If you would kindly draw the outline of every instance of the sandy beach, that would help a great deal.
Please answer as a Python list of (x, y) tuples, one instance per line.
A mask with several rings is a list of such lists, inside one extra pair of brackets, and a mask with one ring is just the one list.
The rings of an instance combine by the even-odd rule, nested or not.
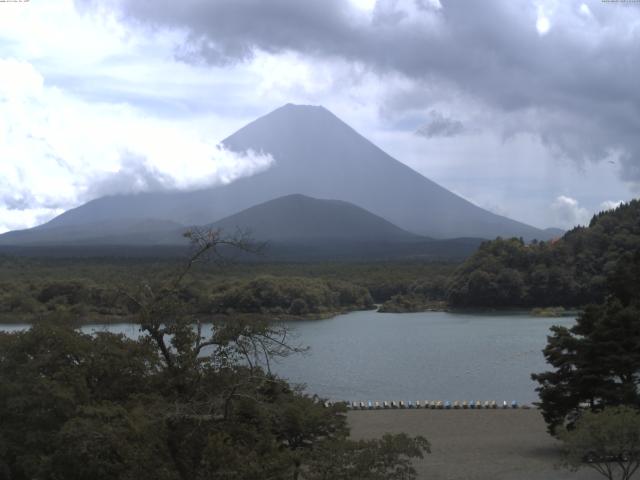
[(559, 459), (559, 443), (547, 434), (545, 424), (539, 411), (535, 410), (410, 410), (350, 411), (348, 417), (354, 439), (377, 437), (387, 432), (392, 433), (406, 432), (411, 435), (424, 435), (431, 443), (433, 452), (415, 465), (420, 479), (429, 480), (593, 480), (601, 478), (597, 473), (587, 468), (574, 473), (555, 467)]

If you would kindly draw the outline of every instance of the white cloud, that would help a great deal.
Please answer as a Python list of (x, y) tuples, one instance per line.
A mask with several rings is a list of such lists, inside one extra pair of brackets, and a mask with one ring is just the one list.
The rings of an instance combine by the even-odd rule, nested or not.
[(215, 135), (207, 118), (170, 120), (150, 116), (127, 104), (89, 103), (54, 87), (47, 87), (41, 74), (29, 63), (12, 59), (0, 59), (0, 141), (0, 231), (28, 227), (53, 217), (62, 211), (101, 195), (165, 188), (191, 189), (227, 182), (267, 167), (273, 159), (269, 156), (251, 152), (242, 155), (229, 152), (216, 144), (221, 138)]
[(593, 17), (592, 16), (592, 14), (591, 10), (587, 4), (583, 3), (580, 6), (579, 11), (581, 14), (589, 18)]
[(550, 21), (548, 16), (545, 12), (544, 8), (539, 5), (537, 13), (536, 25), (536, 29), (539, 35), (543, 36), (543, 35), (547, 34), (551, 27)]
[(569, 229), (579, 225), (585, 225), (589, 222), (591, 215), (588, 210), (580, 206), (577, 200), (568, 196), (560, 195), (554, 201), (551, 205), (558, 226)]
[(376, 0), (350, 0), (352, 4), (358, 8), (366, 11), (370, 11), (374, 9), (376, 4)]
[(13, 59), (0, 59), (0, 97), (3, 101), (20, 100), (27, 97), (36, 96), (41, 93), (43, 86), (43, 78), (29, 62), (20, 61)]
[(623, 201), (619, 201), (605, 200), (607, 201), (603, 201), (600, 205), (600, 211), (604, 211), (611, 210), (615, 209), (623, 203)]

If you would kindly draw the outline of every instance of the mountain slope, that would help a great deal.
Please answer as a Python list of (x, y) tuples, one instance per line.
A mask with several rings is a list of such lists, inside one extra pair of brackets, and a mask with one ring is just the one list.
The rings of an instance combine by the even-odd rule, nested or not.
[(249, 208), (212, 224), (211, 228), (220, 228), (225, 231), (232, 232), (237, 229), (249, 230), (255, 240), (312, 242), (329, 240), (367, 242), (404, 242), (424, 239), (401, 229), (386, 220), (350, 203), (337, 200), (320, 200), (297, 194), (293, 194), (275, 199)]
[[(320, 200), (297, 194), (293, 194), (265, 202), (205, 226), (207, 228), (220, 229), (231, 235), (237, 230), (249, 231), (253, 240), (263, 241), (308, 244), (322, 242), (391, 243), (424, 241), (429, 239), (402, 230), (386, 220), (350, 203), (337, 200)], [(182, 234), (189, 228), (171, 221), (150, 221), (125, 220), (98, 223), (94, 222), (80, 225), (56, 226), (11, 232), (0, 236), (0, 245), (85, 245), (185, 245), (186, 241)]]
[(0, 245), (19, 245), (23, 246), (48, 245), (153, 245), (171, 243), (178, 243), (180, 236), (177, 232), (187, 230), (184, 226), (176, 222), (166, 220), (144, 219), (134, 219), (114, 219), (99, 222), (95, 221), (84, 223), (66, 225), (42, 226), (30, 229), (14, 231), (0, 235)]
[(103, 197), (60, 215), (42, 228), (85, 224), (95, 222), (157, 218), (187, 225), (210, 223), (260, 203), (279, 197), (297, 193), (317, 198), (336, 199), (353, 203), (413, 233), (438, 238), (469, 237), (493, 238), (497, 236), (546, 239), (550, 233), (486, 211), (450, 192), (391, 157), (322, 107), (286, 105), (244, 127), (222, 142), (230, 149), (239, 152), (250, 150), (270, 153), (276, 162), (267, 170), (227, 185), (191, 192), (167, 192)]
[[(267, 242), (260, 256), (223, 248), (223, 254), (250, 261), (360, 261), (406, 259), (464, 259), (477, 249), (482, 240), (471, 238), (435, 240), (402, 230), (384, 219), (350, 203), (337, 200), (322, 200), (295, 194), (278, 198), (249, 208), (204, 227), (223, 230), (223, 235), (235, 236), (236, 231), (249, 232), (249, 238), (258, 242)], [(71, 256), (121, 256), (134, 257), (183, 255), (187, 242), (183, 234), (189, 228), (172, 222), (142, 222), (128, 221), (109, 222), (39, 228), (0, 235), (0, 252), (20, 255)]]

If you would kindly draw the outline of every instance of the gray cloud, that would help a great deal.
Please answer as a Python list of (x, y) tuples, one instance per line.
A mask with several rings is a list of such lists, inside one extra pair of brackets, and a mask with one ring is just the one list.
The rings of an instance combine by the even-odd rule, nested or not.
[[(538, 136), (553, 154), (579, 162), (598, 161), (612, 154), (619, 155), (622, 179), (640, 184), (640, 91), (637, 87), (640, 69), (637, 57), (640, 47), (640, 30), (634, 27), (640, 19), (639, 5), (587, 1), (591, 15), (581, 12), (582, 1), (555, 2), (553, 10), (547, 13), (551, 29), (543, 36), (536, 31), (537, 4), (524, 0), (512, 0), (476, 2), (443, 1), (441, 10), (422, 0), (379, 0), (369, 18), (355, 10), (348, 1), (244, 0), (190, 1), (188, 5), (172, 0), (118, 0), (109, 4), (128, 22), (154, 28), (186, 29), (189, 41), (179, 49), (180, 58), (189, 61), (202, 61), (218, 65), (250, 60), (257, 51), (275, 53), (291, 51), (314, 57), (337, 58), (362, 64), (383, 76), (391, 72), (400, 74), (420, 85), (445, 84), (447, 93), (471, 99), (485, 108), (494, 124), (489, 126), (507, 136), (524, 132)], [(424, 103), (422, 96), (435, 94), (415, 88), (408, 105)], [(76, 0), (83, 7), (105, 3), (94, 0)]]
[(35, 198), (29, 192), (23, 191), (15, 192), (12, 195), (6, 194), (0, 197), (0, 205), (3, 205), (6, 209), (11, 210), (24, 210), (36, 202)]
[(201, 60), (218, 65), (251, 59), (256, 48), (272, 52), (298, 50), (306, 52), (325, 53), (326, 39), (332, 37), (336, 55), (341, 53), (340, 43), (351, 39), (352, 31), (348, 16), (349, 12), (348, 3), (341, 0), (326, 0), (322, 2), (285, 0), (273, 0), (266, 2), (259, 0), (228, 0), (179, 2), (143, 0), (122, 1), (76, 0), (76, 4), (81, 11), (112, 7), (125, 19), (137, 24), (154, 28), (185, 28), (188, 32), (188, 42), (179, 49), (178, 54), (180, 58), (191, 60)]
[(439, 112), (434, 110), (429, 113), (430, 120), (427, 123), (419, 128), (415, 133), (420, 136), (428, 138), (441, 137), (452, 137), (464, 133), (466, 130), (462, 122), (445, 116)]
[(89, 182), (90, 187), (86, 197), (95, 198), (106, 195), (111, 195), (158, 191), (167, 190), (175, 188), (175, 181), (171, 176), (164, 173), (153, 166), (148, 164), (143, 156), (137, 155), (130, 152), (121, 153), (120, 167), (116, 173), (103, 174)]
[(617, 200), (619, 201), (607, 200), (600, 203), (600, 211), (614, 210), (615, 209), (620, 206), (623, 202), (624, 201)]
[(556, 198), (551, 205), (552, 210), (555, 216), (556, 224), (564, 228), (571, 228), (577, 225), (587, 225), (591, 217), (591, 216), (588, 210), (580, 205), (576, 199), (562, 195)]

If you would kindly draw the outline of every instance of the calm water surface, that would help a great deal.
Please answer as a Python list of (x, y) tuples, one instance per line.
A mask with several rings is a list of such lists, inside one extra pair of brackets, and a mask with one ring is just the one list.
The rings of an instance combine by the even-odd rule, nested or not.
[[(298, 343), (309, 346), (311, 351), (304, 355), (296, 355), (279, 361), (272, 367), (276, 372), (296, 383), (306, 383), (309, 391), (336, 400), (423, 400), (427, 399), (474, 400), (515, 400), (528, 403), (537, 400), (534, 383), (530, 379), (530, 373), (548, 369), (541, 351), (545, 345), (549, 327), (555, 324), (570, 326), (576, 321), (571, 318), (540, 318), (522, 314), (458, 314), (443, 312), (427, 312), (411, 314), (386, 314), (368, 311), (351, 313), (324, 320), (289, 322)], [(83, 326), (85, 332), (108, 330), (135, 337), (139, 334), (137, 326), (132, 324)], [(19, 325), (5, 326), (0, 326), (4, 330), (26, 328)]]
[(328, 320), (296, 322), (292, 325), (297, 333), (299, 341), (311, 347), (310, 354), (286, 359), (277, 366), (277, 372), (295, 382), (306, 382), (310, 390), (333, 399), (363, 400), (486, 399), (515, 399), (521, 402), (537, 401), (534, 382), (530, 380), (530, 373), (543, 371), (548, 368), (541, 351), (545, 345), (550, 326), (557, 324), (569, 326), (576, 321), (572, 318), (544, 318), (513, 314), (457, 314), (442, 312), (427, 312), (411, 314), (386, 314), (374, 312), (355, 312)]

